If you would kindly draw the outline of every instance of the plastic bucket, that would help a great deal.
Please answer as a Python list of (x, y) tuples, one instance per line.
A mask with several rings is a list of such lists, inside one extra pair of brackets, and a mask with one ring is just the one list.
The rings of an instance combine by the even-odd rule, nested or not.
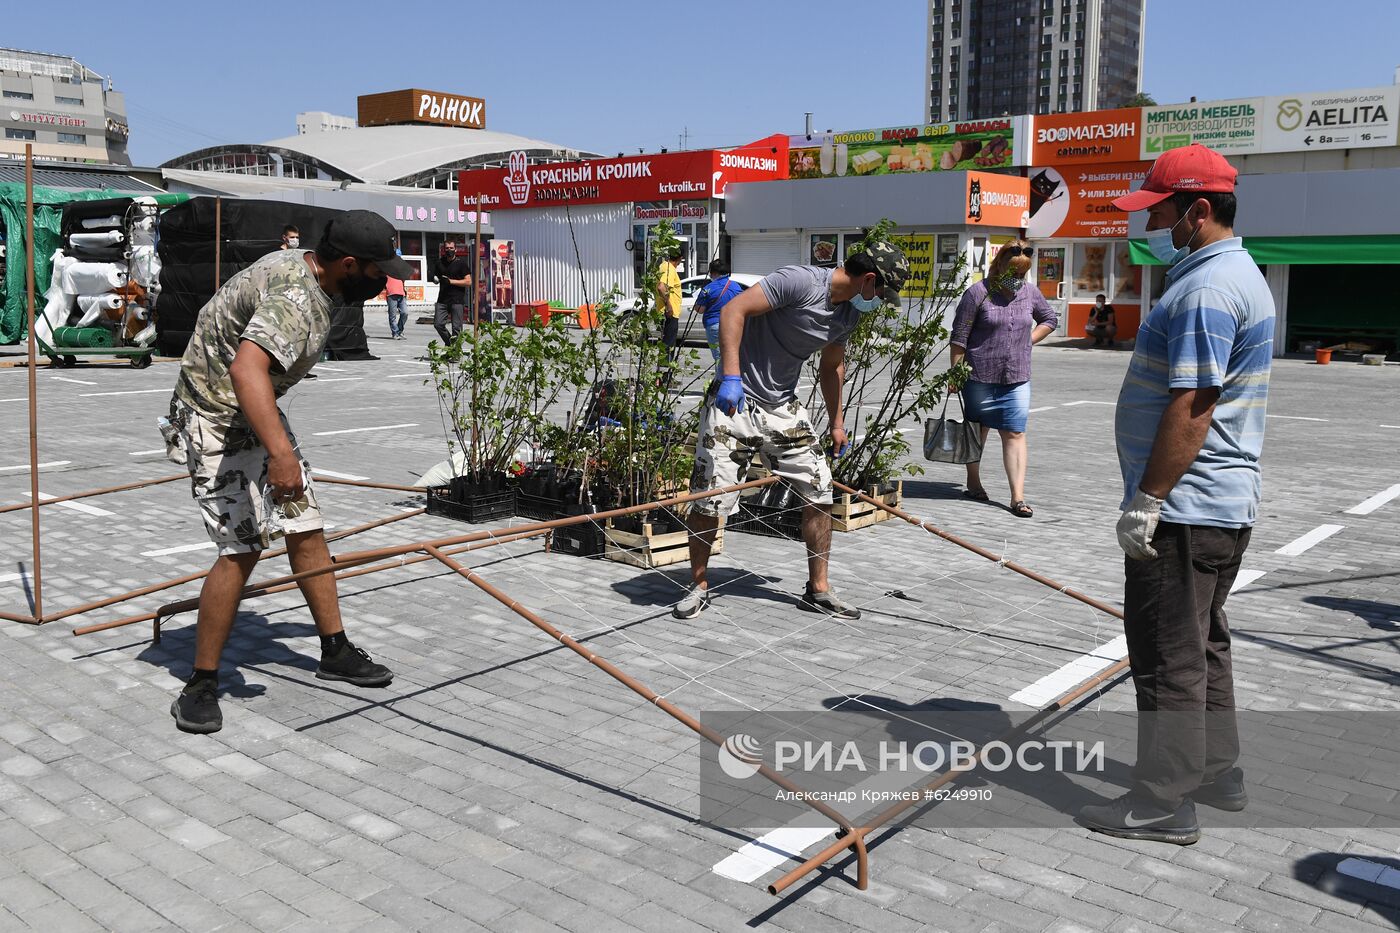
[(1330, 363), (1333, 350), (1329, 348), (1319, 348), (1314, 350), (1315, 356), (1315, 362), (1320, 365), (1326, 365)]

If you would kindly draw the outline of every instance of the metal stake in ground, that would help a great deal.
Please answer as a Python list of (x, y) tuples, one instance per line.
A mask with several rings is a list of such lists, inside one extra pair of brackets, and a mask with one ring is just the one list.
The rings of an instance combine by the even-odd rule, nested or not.
[[(37, 505), (40, 500), (38, 484), (36, 337), (35, 331), (34, 232), (33, 150), (32, 144), (25, 144), (26, 236), (25, 258), (27, 301), (28, 405), (28, 435), (29, 445), (31, 502)], [(31, 510), (33, 561), (33, 623), (43, 623), (42, 592), (42, 565), (40, 531), (40, 513), (37, 507)]]

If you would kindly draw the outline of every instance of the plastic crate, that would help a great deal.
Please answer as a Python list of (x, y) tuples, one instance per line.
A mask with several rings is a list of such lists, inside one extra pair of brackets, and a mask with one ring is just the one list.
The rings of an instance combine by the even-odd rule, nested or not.
[(508, 519), (515, 514), (515, 490), (507, 489), (496, 492), (468, 495), (461, 501), (453, 500), (450, 484), (427, 488), (427, 513), (472, 523), (494, 522)]
[(565, 516), (564, 500), (543, 496), (534, 495), (517, 490), (515, 498), (514, 514), (519, 517), (542, 521), (552, 520)]
[(604, 529), (594, 520), (556, 528), (552, 533), (551, 550), (555, 552), (590, 558), (602, 557), (605, 550), (605, 538)]
[(752, 495), (740, 497), (738, 510), (728, 521), (727, 526), (730, 531), (800, 541), (804, 499), (783, 481), (764, 488)]

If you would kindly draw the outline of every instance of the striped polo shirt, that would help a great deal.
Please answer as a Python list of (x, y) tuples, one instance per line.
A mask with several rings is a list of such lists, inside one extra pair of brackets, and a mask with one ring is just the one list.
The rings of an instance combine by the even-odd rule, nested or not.
[(1174, 523), (1232, 528), (1254, 525), (1263, 489), (1259, 462), (1263, 441), (1274, 328), (1274, 302), (1263, 275), (1237, 237), (1213, 243), (1190, 254), (1168, 273), (1166, 290), (1139, 329), (1134, 352), (1117, 403), (1115, 429), (1118, 456), (1125, 489), (1123, 509), (1135, 494), (1147, 465), (1161, 418), (1174, 389), (1216, 387), (1221, 390), (1202, 449), (1166, 500), (1161, 519)]

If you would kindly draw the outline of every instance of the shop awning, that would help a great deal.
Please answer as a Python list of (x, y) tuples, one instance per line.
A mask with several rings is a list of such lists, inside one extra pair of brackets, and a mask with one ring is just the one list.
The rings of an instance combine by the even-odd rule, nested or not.
[[(1357, 236), (1244, 237), (1244, 245), (1256, 262), (1261, 265), (1337, 264), (1400, 264), (1400, 235), (1367, 235)], [(1131, 239), (1129, 243), (1132, 260), (1136, 265), (1164, 265), (1151, 254), (1144, 239)]]

